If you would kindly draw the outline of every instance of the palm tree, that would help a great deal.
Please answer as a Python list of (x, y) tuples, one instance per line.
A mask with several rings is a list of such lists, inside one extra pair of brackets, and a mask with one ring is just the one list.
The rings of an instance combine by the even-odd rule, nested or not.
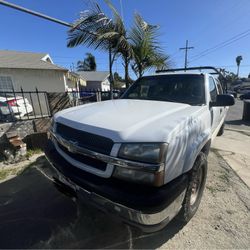
[(142, 76), (145, 70), (152, 68), (159, 68), (167, 65), (168, 56), (164, 56), (159, 46), (157, 39), (157, 33), (158, 27), (147, 24), (139, 15), (135, 15), (135, 26), (128, 35), (123, 21), (118, 12), (111, 3), (110, 0), (104, 0), (110, 8), (113, 16), (111, 20), (101, 11), (100, 7), (96, 4), (94, 10), (82, 12), (79, 20), (77, 20), (73, 28), (69, 30), (67, 47), (74, 47), (83, 44), (91, 47), (105, 50), (109, 52), (109, 67), (111, 87), (111, 94), (114, 82), (112, 69), (115, 59), (120, 55), (122, 56), (125, 72), (125, 79), (126, 85), (128, 88), (130, 78), (128, 72), (130, 62), (133, 58), (133, 70), (140, 76)]
[(239, 75), (239, 70), (240, 64), (243, 59), (243, 57), (242, 56), (238, 56), (236, 57), (237, 69), (237, 78)]
[[(127, 40), (126, 35), (126, 30), (122, 19), (117, 11), (113, 6), (109, 0), (104, 0), (108, 5), (112, 11), (113, 15), (113, 20), (109, 18), (101, 11), (100, 7), (96, 4), (94, 10), (82, 12), (79, 20), (77, 20), (73, 28), (69, 30), (68, 35), (68, 47), (74, 47), (79, 45), (84, 44), (95, 49), (99, 48), (104, 50), (109, 51), (109, 67), (111, 87), (111, 92), (113, 87), (114, 82), (112, 68), (115, 59), (119, 54), (123, 53), (126, 57), (126, 59), (130, 57), (132, 51), (130, 45)], [(127, 79), (129, 79), (128, 74), (125, 73)], [(125, 65), (128, 65), (127, 60)]]
[(158, 36), (157, 32), (159, 27), (151, 25), (144, 21), (139, 14), (135, 14), (135, 21), (134, 26), (130, 33), (131, 44), (133, 51), (133, 61), (132, 68), (136, 75), (140, 77), (144, 74), (145, 70), (155, 68), (159, 69), (169, 67), (170, 62), (169, 61), (169, 56), (164, 55), (164, 54), (160, 47), (158, 40)]
[(86, 58), (82, 61), (78, 61), (77, 64), (77, 71), (96, 71), (96, 67), (97, 67), (96, 65), (95, 56), (94, 56), (90, 53), (86, 53)]
[(102, 37), (104, 34), (112, 30), (114, 26), (112, 20), (110, 19), (103, 13), (98, 4), (94, 4), (92, 10), (88, 10), (80, 13), (80, 18), (75, 22), (73, 27), (68, 32), (68, 38), (67, 47), (75, 47), (81, 45), (86, 45), (87, 47), (91, 47), (95, 49), (99, 49), (109, 51), (109, 66), (110, 74), (111, 90), (113, 87), (113, 80), (112, 67), (115, 57), (115, 53), (113, 53), (115, 45), (114, 46), (113, 41), (111, 41)]
[(100, 40), (105, 39), (106, 39), (112, 44), (113, 52), (112, 65), (115, 59), (115, 58), (119, 56), (120, 55), (122, 56), (125, 73), (125, 82), (127, 89), (129, 86), (130, 81), (129, 72), (129, 66), (130, 60), (133, 56), (133, 51), (129, 42), (129, 38), (127, 36), (127, 31), (124, 23), (119, 13), (109, 0), (105, 0), (105, 1), (111, 10), (113, 15), (112, 22), (113, 25), (109, 27), (110, 29), (111, 30), (106, 29), (99, 37)]

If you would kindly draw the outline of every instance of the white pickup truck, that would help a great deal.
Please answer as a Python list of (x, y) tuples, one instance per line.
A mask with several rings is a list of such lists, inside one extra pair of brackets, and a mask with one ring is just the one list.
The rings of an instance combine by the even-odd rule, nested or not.
[(179, 213), (180, 217), (186, 222), (190, 220), (197, 210), (200, 202), (205, 184), (207, 172), (207, 156), (214, 136), (223, 134), (224, 121), (228, 107), (234, 104), (234, 97), (225, 94), (220, 82), (212, 74), (192, 71), (182, 71), (178, 70), (163, 71), (151, 76), (146, 76), (139, 79), (117, 100), (111, 100), (70, 108), (59, 112), (54, 116), (51, 128), (49, 144), (46, 150), (46, 156), (53, 167), (49, 170), (52, 179), (61, 191), (79, 197), (112, 215), (117, 215), (125, 222), (149, 232), (161, 229), (174, 217)]

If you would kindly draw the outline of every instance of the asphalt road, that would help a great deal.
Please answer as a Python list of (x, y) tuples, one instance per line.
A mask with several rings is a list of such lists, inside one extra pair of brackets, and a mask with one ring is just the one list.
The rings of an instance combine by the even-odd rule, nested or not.
[(250, 122), (247, 122), (242, 120), (243, 110), (243, 101), (236, 99), (235, 101), (235, 105), (230, 107), (226, 118), (226, 125), (229, 129), (230, 128), (238, 130), (249, 130), (250, 132)]
[[(213, 248), (217, 247), (224, 248), (246, 248), (250, 246), (250, 218), (249, 213), (250, 205), (247, 198), (250, 194), (249, 190), (240, 180), (229, 167), (222, 162), (215, 153), (211, 152), (209, 159), (210, 170), (208, 176), (207, 187), (199, 210), (194, 218), (185, 226), (176, 219), (171, 222), (165, 229), (157, 233), (149, 234), (144, 234), (138, 230), (127, 226), (103, 213), (82, 203), (80, 204), (61, 194), (47, 178), (39, 171), (49, 164), (44, 157), (40, 157), (30, 168), (17, 177), (0, 184), (0, 248), (126, 248), (155, 249), (160, 247), (167, 248)], [(232, 180), (232, 184), (228, 183), (228, 179)]]
[[(60, 193), (50, 181), (39, 171), (49, 164), (44, 157), (40, 157), (33, 165), (17, 177), (0, 184), (0, 248), (100, 248), (128, 248), (132, 237), (141, 237), (143, 234), (138, 230), (127, 226), (119, 221), (112, 218), (100, 211), (83, 203), (76, 202), (70, 198)], [(180, 223), (173, 222), (170, 226), (170, 231), (165, 232), (164, 242), (182, 227)], [(162, 245), (162, 241), (157, 240), (150, 244), (150, 248), (156, 248)]]

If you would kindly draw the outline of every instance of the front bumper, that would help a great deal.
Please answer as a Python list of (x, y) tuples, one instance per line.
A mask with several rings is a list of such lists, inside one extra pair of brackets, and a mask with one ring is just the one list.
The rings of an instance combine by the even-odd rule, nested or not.
[(96, 207), (111, 215), (119, 216), (123, 222), (140, 228), (144, 231), (149, 232), (160, 230), (162, 228), (180, 211), (185, 194), (188, 181), (188, 175), (183, 175), (162, 187), (151, 187), (129, 183), (111, 178), (107, 179), (90, 174), (73, 166), (62, 158), (56, 150), (52, 142), (50, 140), (46, 152), (47, 158), (51, 164), (50, 168), (46, 169), (46, 174), (56, 185), (60, 191), (69, 194), (95, 206)]

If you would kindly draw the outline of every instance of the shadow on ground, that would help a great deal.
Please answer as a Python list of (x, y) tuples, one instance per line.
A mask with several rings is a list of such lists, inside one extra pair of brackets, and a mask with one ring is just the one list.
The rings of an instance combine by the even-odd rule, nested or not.
[(224, 123), (231, 125), (243, 125), (250, 126), (250, 121), (238, 120), (229, 120), (231, 121), (227, 121)]
[(39, 170), (39, 166), (44, 166), (49, 164), (44, 157), (40, 157), (34, 164), (17, 177), (0, 184), (0, 248), (145, 248), (157, 248), (174, 236), (184, 226), (177, 219), (173, 220), (165, 229), (157, 233), (145, 234), (134, 228), (129, 227), (117, 220), (113, 220), (107, 215), (87, 205), (76, 203), (70, 198), (61, 194), (54, 186)]

